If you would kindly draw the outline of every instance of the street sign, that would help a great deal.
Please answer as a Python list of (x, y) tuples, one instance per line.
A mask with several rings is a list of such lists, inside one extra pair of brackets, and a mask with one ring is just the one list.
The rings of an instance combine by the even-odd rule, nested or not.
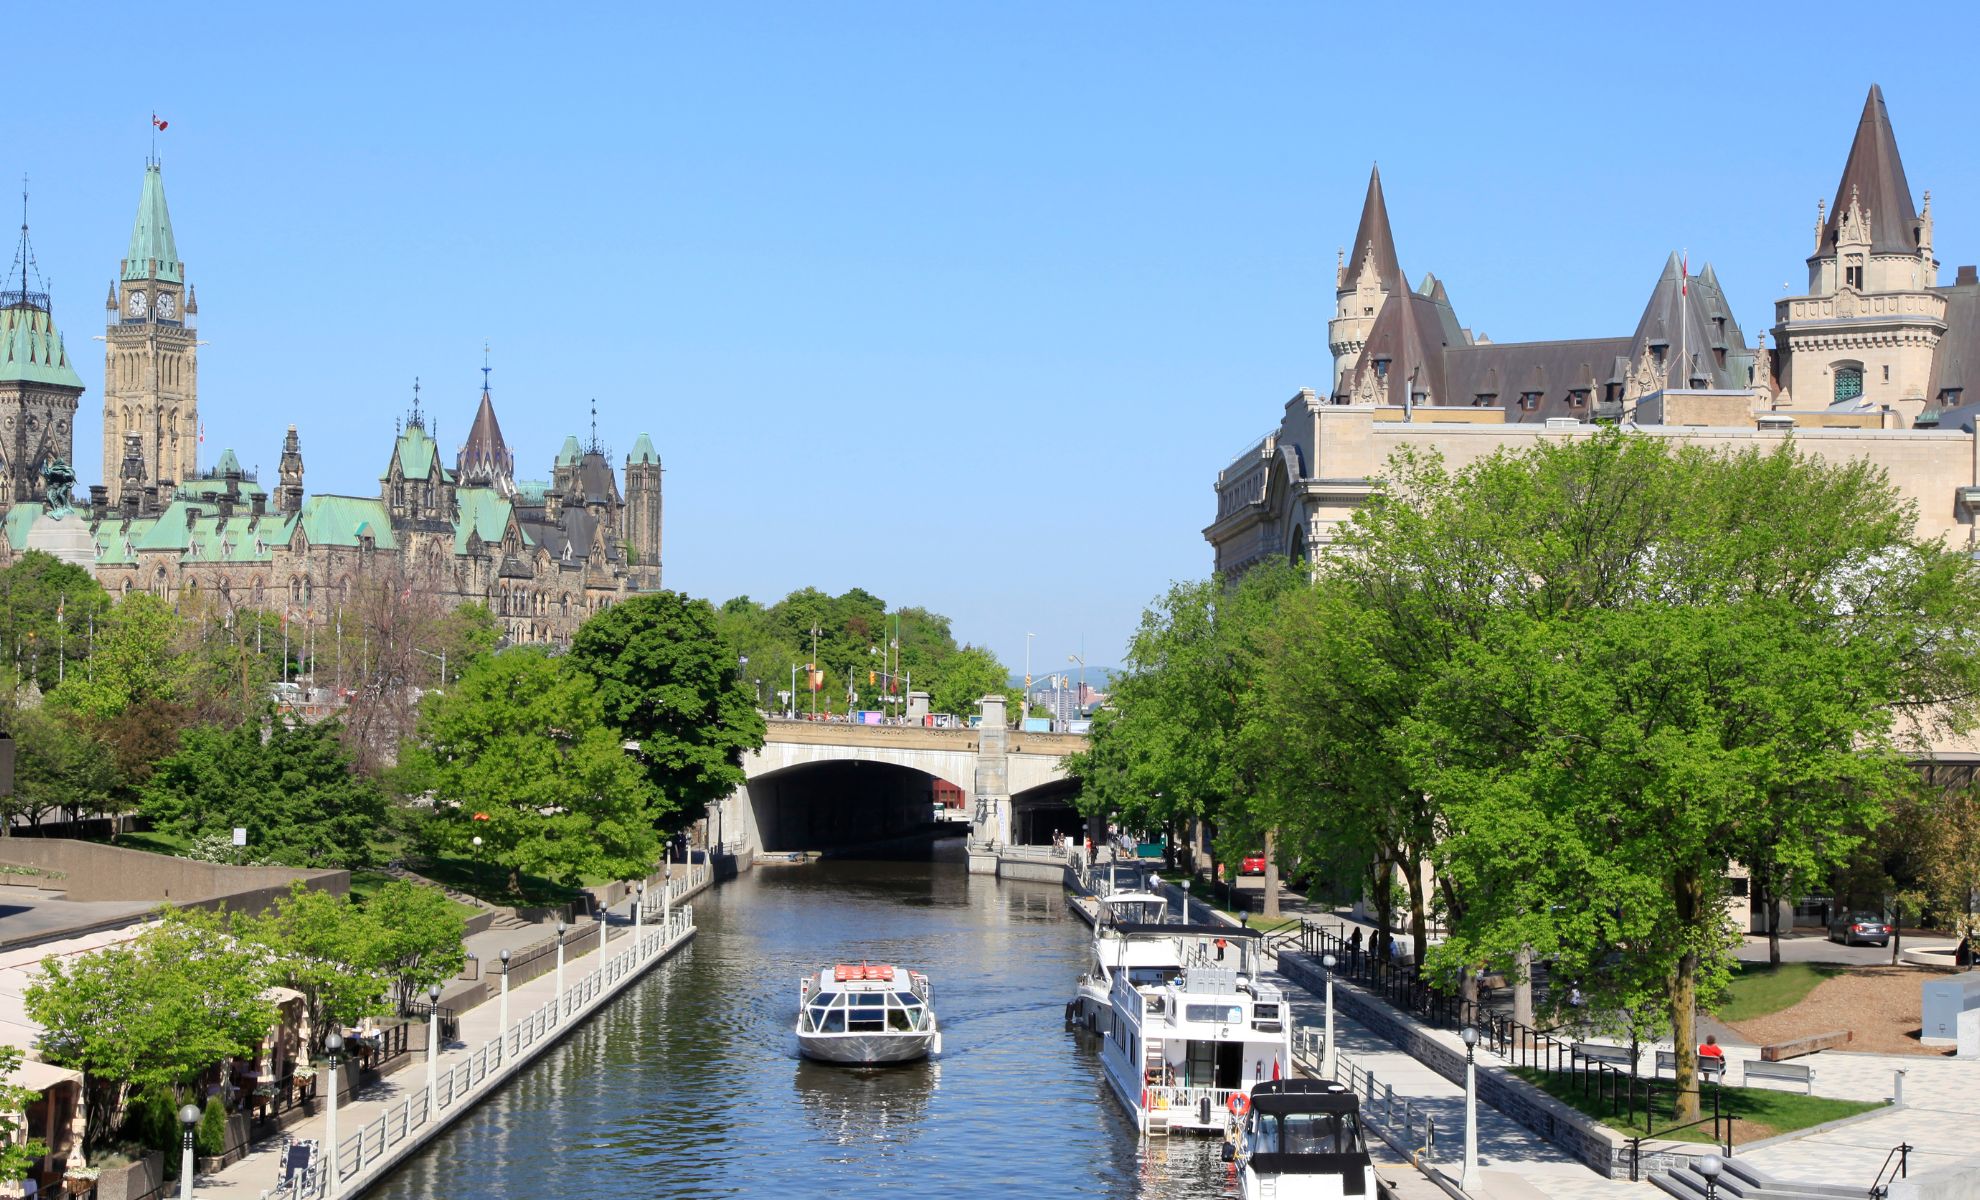
[(233, 831), (232, 844), (237, 847), (243, 847), (247, 845), (247, 830), (243, 827), (234, 827)]

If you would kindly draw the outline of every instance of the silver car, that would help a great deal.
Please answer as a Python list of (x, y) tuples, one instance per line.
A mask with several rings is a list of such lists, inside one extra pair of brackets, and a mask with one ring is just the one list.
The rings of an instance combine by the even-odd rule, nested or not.
[(1875, 914), (1860, 912), (1837, 917), (1831, 921), (1828, 932), (1830, 940), (1840, 942), (1846, 946), (1861, 944), (1867, 944), (1882, 947), (1888, 946), (1892, 933), (1892, 928), (1882, 917)]

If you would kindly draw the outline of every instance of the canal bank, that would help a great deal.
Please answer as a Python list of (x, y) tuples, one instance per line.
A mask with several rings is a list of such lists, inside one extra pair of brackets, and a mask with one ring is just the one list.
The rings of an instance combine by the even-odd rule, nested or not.
[[(520, 983), (459, 1015), (457, 1036), (430, 1063), (407, 1068), (376, 1082), (333, 1109), (323, 1102), (312, 1116), (253, 1146), (243, 1159), (194, 1180), (195, 1196), (317, 1200), (322, 1197), (357, 1197), (387, 1178), (403, 1161), (436, 1139), (639, 981), (646, 973), (688, 944), (696, 931), (690, 898), (709, 886), (713, 872), (706, 862), (692, 865), (664, 895), (653, 894), (616, 929), (608, 921), (598, 926), (604, 936), (602, 951)], [(282, 1161), (288, 1145), (307, 1141), (319, 1147), (317, 1171), (282, 1184)]]

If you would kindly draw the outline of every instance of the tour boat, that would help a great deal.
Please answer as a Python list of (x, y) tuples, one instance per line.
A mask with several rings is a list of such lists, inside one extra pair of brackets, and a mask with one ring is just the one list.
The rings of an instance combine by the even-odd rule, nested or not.
[(1095, 897), (1097, 908), (1090, 964), (1077, 982), (1075, 998), (1067, 1005), (1067, 1021), (1091, 1032), (1101, 1032), (1111, 1005), (1112, 978), (1116, 972), (1126, 970), (1132, 978), (1148, 981), (1180, 972), (1182, 966), (1181, 949), (1173, 927), (1165, 923), (1167, 899), (1157, 893), (1138, 891), (1123, 891)]
[(1226, 1146), (1226, 1158), (1235, 1157), (1241, 1200), (1329, 1200), (1377, 1194), (1372, 1164), (1359, 1123), (1357, 1096), (1342, 1084), (1331, 1080), (1283, 1079), (1259, 1083), (1236, 1108), (1241, 1110), (1234, 1147)]
[(1177, 966), (1117, 969), (1111, 973), (1108, 1012), (1103, 1019), (1101, 1060), (1109, 1085), (1146, 1135), (1163, 1135), (1179, 1131), (1225, 1133), (1243, 1108), (1236, 1098), (1292, 1070), (1290, 1009), (1280, 989), (1259, 979), (1261, 956), (1257, 931), (1220, 925), (1125, 926), (1126, 945), (1166, 938)]
[(881, 1064), (914, 1061), (941, 1052), (941, 1040), (926, 974), (886, 964), (838, 964), (803, 977), (800, 984), (800, 1008), (795, 1031), (804, 1057), (826, 1062), (850, 1064)]

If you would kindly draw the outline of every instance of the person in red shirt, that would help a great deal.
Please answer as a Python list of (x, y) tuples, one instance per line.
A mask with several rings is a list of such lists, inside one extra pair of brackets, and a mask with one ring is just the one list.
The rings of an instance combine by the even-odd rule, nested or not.
[(1704, 1043), (1698, 1046), (1699, 1066), (1701, 1071), (1707, 1074), (1722, 1074), (1725, 1068), (1725, 1058), (1723, 1050), (1718, 1044), (1715, 1035), (1708, 1035)]

